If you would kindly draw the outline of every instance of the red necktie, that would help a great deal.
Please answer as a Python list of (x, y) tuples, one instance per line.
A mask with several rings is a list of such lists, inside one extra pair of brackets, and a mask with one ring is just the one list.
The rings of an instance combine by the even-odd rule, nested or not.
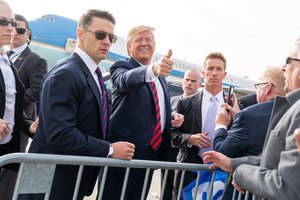
[(107, 105), (106, 92), (104, 84), (104, 80), (102, 76), (102, 74), (99, 68), (96, 69), (96, 74), (97, 74), (101, 90), (102, 98), (101, 96), (102, 102), (102, 127), (103, 139), (105, 139), (107, 124)]
[(150, 83), (151, 91), (152, 91), (155, 103), (156, 117), (156, 122), (155, 127), (153, 131), (153, 136), (150, 142), (150, 144), (154, 150), (158, 150), (161, 145), (162, 139), (161, 122), (161, 118), (160, 114), (159, 103), (157, 91), (154, 81)]

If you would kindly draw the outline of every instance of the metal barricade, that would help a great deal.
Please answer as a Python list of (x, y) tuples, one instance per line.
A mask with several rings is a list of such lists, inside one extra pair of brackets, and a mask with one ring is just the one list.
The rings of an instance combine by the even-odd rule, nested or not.
[[(119, 159), (107, 158), (103, 158), (80, 156), (57, 155), (45, 154), (19, 153), (15, 153), (13, 154), (8, 154), (0, 157), (0, 167), (7, 164), (14, 163), (20, 163), (19, 171), (13, 197), (13, 200), (17, 199), (19, 194), (38, 193), (45, 193), (45, 199), (49, 199), (53, 179), (56, 165), (74, 165), (79, 166), (78, 174), (73, 195), (73, 200), (77, 199), (77, 197), (84, 167), (85, 166), (98, 166), (103, 167), (103, 173), (98, 195), (98, 200), (102, 199), (108, 167), (124, 167), (126, 170), (122, 191), (120, 198), (122, 200), (125, 198), (125, 192), (130, 171), (131, 168), (141, 168), (146, 169), (146, 174), (141, 199), (145, 199), (146, 195), (146, 187), (151, 169), (165, 169), (165, 174), (162, 181), (160, 199), (163, 198), (167, 178), (169, 170), (182, 170), (181, 180), (178, 194), (181, 194), (182, 187), (185, 171), (197, 171), (196, 185), (199, 185), (200, 171), (211, 171), (213, 175), (212, 176), (211, 183), (214, 181), (214, 177), (217, 170), (208, 170), (209, 165), (194, 164), (186, 163), (179, 163), (155, 161), (139, 160), (134, 160), (128, 161)], [(210, 191), (208, 195), (208, 199), (212, 199), (213, 189), (214, 185), (215, 184), (210, 184)], [(195, 190), (193, 199), (197, 199), (197, 190)], [(178, 199), (180, 199), (180, 195), (178, 195)], [(226, 182), (228, 182), (228, 175)], [(239, 195), (238, 199), (241, 199)]]

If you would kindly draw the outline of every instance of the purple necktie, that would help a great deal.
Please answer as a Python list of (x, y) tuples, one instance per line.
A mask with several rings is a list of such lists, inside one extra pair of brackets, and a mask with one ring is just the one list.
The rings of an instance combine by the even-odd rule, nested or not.
[[(210, 100), (209, 106), (207, 111), (207, 115), (205, 120), (204, 129), (203, 127), (203, 132), (209, 132), (208, 136), (213, 142), (215, 131), (215, 121), (217, 113), (217, 100), (215, 96), (212, 96)], [(203, 148), (199, 149), (199, 157), (200, 155), (203, 159), (203, 153), (207, 151), (213, 150), (212, 143), (211, 146), (208, 148)]]
[(102, 74), (98, 66), (96, 70), (97, 71), (95, 71), (98, 77), (99, 82), (102, 96), (101, 98), (102, 100), (102, 127), (103, 139), (105, 139), (107, 124), (107, 105), (106, 92), (104, 82), (104, 78), (103, 80)]
[(156, 87), (154, 82), (150, 82), (150, 86), (154, 99), (156, 115), (156, 123), (153, 132), (152, 138), (150, 142), (150, 144), (154, 150), (158, 150), (161, 145), (162, 139), (161, 122), (160, 110), (159, 105), (159, 101)]

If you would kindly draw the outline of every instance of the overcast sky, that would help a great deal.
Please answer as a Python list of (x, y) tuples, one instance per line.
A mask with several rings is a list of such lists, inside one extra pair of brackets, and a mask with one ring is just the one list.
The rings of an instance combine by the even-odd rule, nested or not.
[(160, 53), (165, 54), (169, 48), (173, 50), (173, 56), (177, 58), (201, 65), (206, 55), (211, 52), (216, 51), (222, 52), (227, 59), (228, 65), (227, 71), (232, 74), (243, 76), (248, 76), (252, 79), (257, 80), (264, 68), (270, 65), (282, 66), (287, 55), (293, 46), (295, 40), (300, 37), (300, 0), (195, 0), (87, 0), (81, 1), (59, 0), (6, 0), (12, 7), (15, 13), (23, 14), (29, 21), (45, 14), (57, 14), (77, 20), (83, 12), (91, 8), (108, 10), (115, 16), (117, 23), (115, 29), (115, 33), (119, 36), (126, 38), (127, 33), (130, 28), (136, 25), (142, 24), (151, 26), (156, 28), (156, 51)]

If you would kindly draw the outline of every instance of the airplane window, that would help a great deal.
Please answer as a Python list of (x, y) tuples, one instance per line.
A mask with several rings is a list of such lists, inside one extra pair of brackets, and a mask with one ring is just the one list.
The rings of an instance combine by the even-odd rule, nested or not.
[(51, 23), (54, 23), (55, 21), (53, 17), (46, 15), (42, 17), (43, 19)]

